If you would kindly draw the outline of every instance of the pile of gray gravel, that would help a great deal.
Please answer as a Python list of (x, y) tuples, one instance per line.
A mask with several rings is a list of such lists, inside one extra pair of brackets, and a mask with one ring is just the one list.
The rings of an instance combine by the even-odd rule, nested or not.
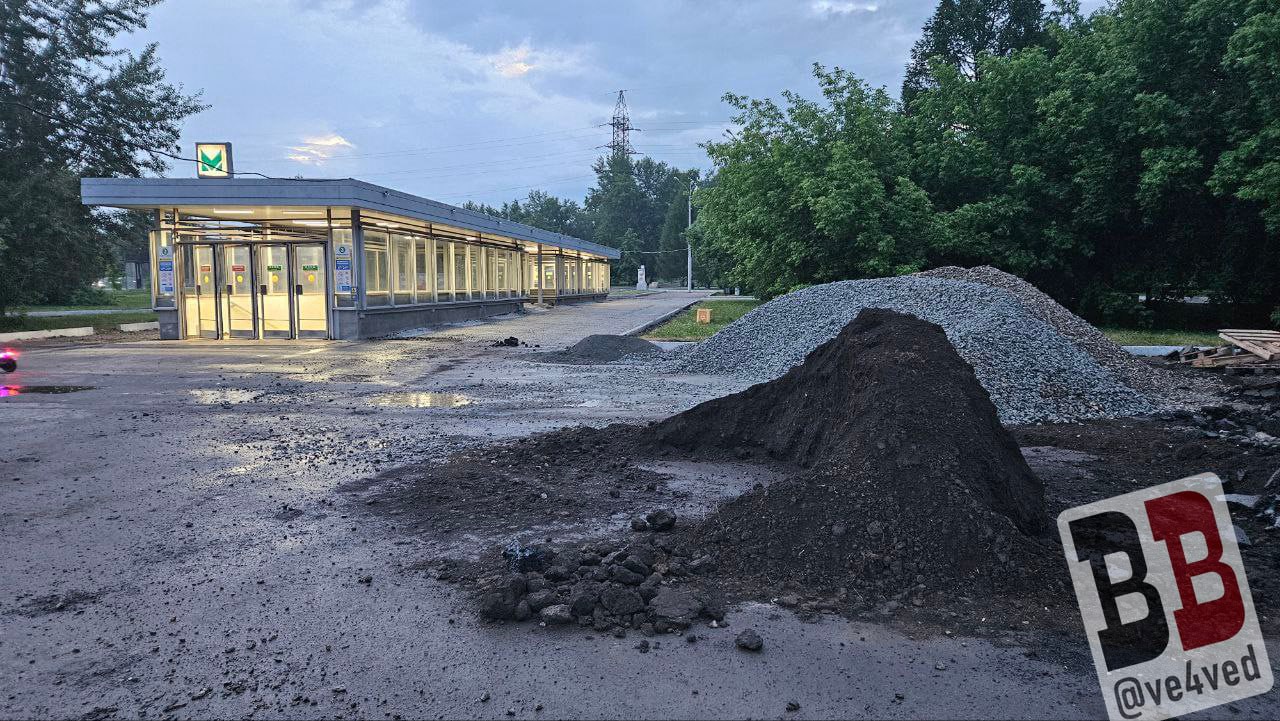
[(1096, 328), (1023, 279), (990, 266), (967, 268), (948, 266), (919, 273), (918, 276), (940, 278), (976, 283), (1007, 291), (1034, 316), (1047, 324), (1094, 358), (1099, 364), (1115, 373), (1117, 377), (1132, 388), (1151, 394), (1162, 396), (1175, 386), (1190, 386), (1193, 390), (1212, 391), (1218, 387), (1213, 379), (1178, 376), (1144, 362), (1112, 341)]
[(956, 349), (974, 368), (975, 374), (996, 405), (1003, 424), (1058, 422), (1140, 415), (1157, 411), (1164, 402), (1150, 399), (1030, 310), (1010, 292), (979, 283), (920, 276), (846, 281), (805, 288), (765, 303), (671, 361), (672, 369), (679, 372), (732, 375), (755, 382), (774, 379), (802, 361), (810, 351), (832, 338), (864, 308), (885, 308), (911, 314), (941, 326)]

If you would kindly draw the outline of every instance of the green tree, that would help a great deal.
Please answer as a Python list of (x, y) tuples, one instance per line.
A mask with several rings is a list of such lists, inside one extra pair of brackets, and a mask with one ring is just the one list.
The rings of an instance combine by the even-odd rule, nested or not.
[(106, 273), (113, 260), (113, 229), (120, 225), (79, 203), (79, 178), (90, 176), (137, 176), (165, 171), (165, 157), (143, 149), (176, 150), (180, 120), (204, 107), (194, 98), (166, 81), (153, 44), (136, 55), (112, 47), (114, 37), (144, 27), (146, 12), (157, 0), (117, 0), (113, 2), (0, 0), (0, 295), (0, 312), (17, 302), (60, 299)]
[(696, 193), (701, 214), (697, 224), (713, 254), (732, 259), (733, 268), (723, 280), (769, 298), (803, 285), (852, 278), (897, 274), (920, 269), (936, 232), (933, 210), (925, 193), (910, 178), (910, 156), (900, 138), (898, 106), (883, 89), (873, 89), (851, 74), (838, 68), (828, 71), (815, 64), (814, 71), (822, 92), (822, 102), (811, 101), (791, 92), (784, 92), (785, 109), (772, 101), (726, 95), (741, 128), (732, 139), (705, 145), (717, 168), (716, 185)]
[(687, 184), (692, 172), (681, 172), (662, 162), (645, 157), (635, 160), (624, 154), (612, 154), (596, 161), (594, 168), (597, 175), (597, 184), (588, 191), (585, 205), (596, 241), (625, 250), (623, 258), (613, 264), (612, 282), (625, 285), (633, 284), (638, 266), (646, 265), (646, 277), (653, 280), (664, 272), (661, 249), (663, 230), (671, 205), (683, 202), (680, 189)]
[(525, 198), (503, 203), (500, 208), (468, 200), (460, 207), (499, 218), (522, 223), (538, 228), (587, 240), (591, 239), (591, 224), (586, 212), (576, 201), (558, 198), (544, 191), (535, 190)]
[(1041, 0), (941, 0), (913, 47), (902, 90), (902, 101), (909, 104), (917, 94), (935, 84), (934, 70), (939, 63), (972, 79), (979, 77), (982, 70), (980, 60), (984, 55), (1005, 56), (1019, 49), (1044, 44), (1044, 6)]

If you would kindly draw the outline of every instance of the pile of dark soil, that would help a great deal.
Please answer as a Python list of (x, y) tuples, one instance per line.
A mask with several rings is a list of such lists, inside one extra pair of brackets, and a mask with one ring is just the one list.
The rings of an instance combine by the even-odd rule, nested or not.
[(925, 584), (929, 590), (1015, 584), (1046, 548), (1030, 538), (1045, 535), (1050, 528), (1042, 489), (970, 367), (955, 351), (940, 326), (892, 311), (868, 309), (783, 377), (701, 405), (647, 429), (652, 443), (693, 454), (760, 449), (774, 459), (792, 462), (808, 470), (730, 501), (701, 524), (693, 539), (711, 550), (722, 570), (739, 577), (760, 577), (793, 582), (809, 588), (865, 588), (884, 598)]
[(527, 356), (530, 359), (544, 362), (568, 364), (597, 364), (613, 362), (632, 356), (642, 356), (658, 354), (662, 352), (658, 346), (646, 340), (632, 336), (601, 334), (589, 335), (565, 350)]

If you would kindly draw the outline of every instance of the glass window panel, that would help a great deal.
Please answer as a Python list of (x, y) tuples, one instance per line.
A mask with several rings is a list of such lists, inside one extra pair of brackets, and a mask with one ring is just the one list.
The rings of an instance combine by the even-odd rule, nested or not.
[(493, 248), (484, 248), (484, 269), (486, 297), (495, 298), (499, 289), (497, 282), (496, 267), (496, 259), (497, 251)]
[(430, 238), (416, 238), (415, 243), (415, 282), (418, 302), (430, 302), (432, 298), (432, 286), (430, 282), (430, 261), (431, 257)]
[(393, 255), (393, 277), (394, 303), (399, 304), (408, 304), (413, 302), (413, 239), (409, 236), (394, 233), (390, 238)]
[(452, 299), (450, 292), (448, 276), (449, 268), (449, 260), (448, 255), (451, 244), (437, 239), (435, 243), (435, 254), (436, 264), (435, 268), (437, 296), (439, 301), (448, 301)]
[(384, 306), (390, 304), (388, 235), (384, 232), (374, 231), (365, 231), (364, 236), (364, 267), (366, 304), (370, 306)]
[(464, 300), (467, 296), (467, 281), (466, 277), (467, 269), (467, 258), (466, 256), (467, 246), (459, 243), (453, 243), (452, 248), (454, 267), (454, 280), (453, 282), (454, 300)]
[(483, 293), (483, 287), (480, 274), (480, 249), (476, 247), (468, 246), (467, 251), (470, 267), (470, 297), (474, 299), (482, 298)]

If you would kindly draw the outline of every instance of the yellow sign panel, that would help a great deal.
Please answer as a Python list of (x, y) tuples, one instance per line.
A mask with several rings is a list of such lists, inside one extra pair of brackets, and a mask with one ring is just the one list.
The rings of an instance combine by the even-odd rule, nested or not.
[(197, 176), (201, 178), (228, 178), (233, 176), (232, 153), (231, 143), (196, 143)]

